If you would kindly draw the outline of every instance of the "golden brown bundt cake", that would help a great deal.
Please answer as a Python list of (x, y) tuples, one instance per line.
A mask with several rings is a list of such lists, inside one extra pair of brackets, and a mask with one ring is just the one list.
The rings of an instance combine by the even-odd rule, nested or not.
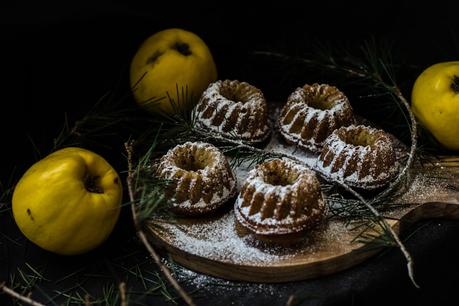
[(266, 139), (270, 131), (268, 123), (268, 117), (266, 101), (261, 91), (255, 87), (245, 82), (225, 80), (220, 80), (211, 84), (204, 92), (195, 108), (195, 113), (198, 126), (220, 134), (225, 137), (243, 140), (243, 141), (253, 143), (262, 141)]
[(168, 151), (168, 153), (161, 158), (156, 171), (160, 177), (173, 180), (173, 195), (175, 199), (172, 209), (176, 212), (189, 215), (194, 215), (203, 214), (215, 210), (223, 204), (236, 193), (236, 182), (230, 166), (225, 157), (217, 148), (210, 144), (201, 142), (189, 142), (179, 145)]
[(382, 130), (377, 129), (361, 125), (351, 125), (334, 131), (326, 140), (322, 151), (318, 160), (318, 170), (330, 177), (342, 181), (351, 186), (366, 189), (372, 189), (380, 187), (386, 184), (397, 174), (398, 166), (392, 140), (388, 134)]
[(354, 123), (354, 118), (351, 106), (346, 96), (335, 87), (324, 84), (318, 84), (306, 85), (295, 90), (289, 97), (286, 104), (281, 111), (278, 123), (280, 133), (287, 142), (298, 146), (304, 149), (319, 153), (324, 140), (336, 129), (342, 126), (350, 125)]
[(249, 174), (240, 192), (235, 204), (235, 215), (240, 224), (256, 234), (263, 235), (281, 235), (297, 233), (314, 225), (325, 215), (325, 205), (322, 195), (320, 184), (313, 171), (287, 160), (273, 159), (258, 165)]

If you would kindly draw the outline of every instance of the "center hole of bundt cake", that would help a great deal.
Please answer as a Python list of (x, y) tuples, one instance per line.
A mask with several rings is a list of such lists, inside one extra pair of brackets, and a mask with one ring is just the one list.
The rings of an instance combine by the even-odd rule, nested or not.
[(313, 108), (321, 110), (326, 110), (331, 109), (335, 106), (334, 105), (333, 101), (329, 101), (325, 98), (327, 97), (319, 96), (317, 97), (316, 97), (310, 101), (309, 106), (311, 106)]
[(352, 133), (348, 135), (347, 136), (346, 142), (355, 146), (364, 146), (362, 147), (374, 145), (375, 141), (374, 136), (370, 134), (366, 131), (362, 131), (358, 133)]
[(291, 185), (295, 182), (298, 177), (298, 175), (296, 174), (287, 172), (283, 173), (271, 172), (272, 171), (265, 173), (265, 182), (272, 185), (277, 186), (286, 186)]
[(176, 163), (177, 167), (187, 171), (192, 171), (197, 172), (197, 171), (205, 169), (207, 165), (206, 161), (204, 159), (196, 158), (195, 156), (191, 155), (186, 158), (179, 159)]
[(240, 102), (244, 103), (249, 101), (250, 100), (250, 96), (251, 95), (246, 92), (242, 92), (240, 87), (238, 86), (223, 86), (220, 90), (220, 94), (225, 98), (231, 101)]

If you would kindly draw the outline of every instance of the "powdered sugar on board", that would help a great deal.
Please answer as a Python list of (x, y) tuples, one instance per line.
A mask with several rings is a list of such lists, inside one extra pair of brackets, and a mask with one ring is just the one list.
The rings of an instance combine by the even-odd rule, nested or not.
[(456, 193), (450, 192), (453, 190), (459, 190), (459, 184), (458, 175), (452, 172), (448, 172), (436, 165), (434, 165), (428, 173), (419, 173), (419, 169), (413, 169), (411, 172), (412, 178), (411, 183), (406, 190), (397, 200), (401, 203), (414, 203), (433, 202), (438, 201), (452, 203), (459, 203), (459, 199)]
[(238, 231), (234, 214), (232, 209), (217, 218), (207, 219), (196, 219), (190, 220), (178, 219), (178, 224), (161, 224), (164, 229), (162, 236), (170, 243), (181, 250), (191, 254), (222, 262), (241, 265), (267, 265), (287, 261), (299, 256), (307, 255), (309, 260), (313, 262), (323, 256), (323, 252), (330, 252), (331, 245), (335, 254), (345, 253), (353, 248), (350, 244), (339, 243), (340, 241), (349, 240), (351, 234), (342, 222), (336, 221), (331, 221), (324, 223), (305, 234), (304, 239), (297, 244), (290, 246), (284, 246), (266, 243), (257, 239), (254, 235), (246, 232), (242, 233)]
[[(193, 271), (169, 261), (165, 261), (166, 265), (174, 271), (174, 276), (181, 284), (190, 285), (194, 288), (199, 289), (199, 292), (206, 291), (213, 295), (224, 295), (236, 292), (241, 293), (262, 294), (265, 296), (276, 296), (278, 299), (282, 289), (287, 290), (291, 288), (289, 284), (280, 285), (278, 284), (260, 283), (236, 282), (227, 280), (200, 273)], [(235, 302), (230, 305), (240, 305)], [(288, 295), (283, 298), (286, 300)]]
[[(267, 152), (279, 153), (284, 154), (295, 157), (296, 159), (300, 160), (306, 164), (311, 169), (315, 167), (317, 160), (318, 155), (301, 149), (293, 145), (289, 145), (282, 141), (280, 136), (277, 131), (274, 131), (272, 136), (269, 142), (265, 148)], [(280, 111), (278, 107), (273, 113), (273, 117), (277, 118)]]

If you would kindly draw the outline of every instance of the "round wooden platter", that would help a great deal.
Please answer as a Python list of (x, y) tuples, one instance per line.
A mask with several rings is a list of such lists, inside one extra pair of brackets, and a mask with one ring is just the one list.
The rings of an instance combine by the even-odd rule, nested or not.
[[(302, 242), (291, 246), (282, 246), (264, 243), (246, 231), (242, 231), (235, 220), (232, 207), (234, 200), (226, 209), (213, 217), (196, 219), (178, 218), (172, 223), (167, 222), (158, 227), (153, 224), (149, 228), (154, 241), (166, 249), (175, 261), (192, 270), (230, 280), (274, 283), (308, 279), (330, 274), (355, 266), (381, 250), (377, 248), (368, 248), (363, 244), (353, 241), (358, 233), (349, 229), (342, 221), (332, 220), (326, 221), (310, 232)], [(398, 202), (407, 203), (389, 215), (387, 221), (399, 233), (408, 229), (410, 224), (421, 219), (438, 218), (459, 219), (459, 157), (440, 157), (437, 163), (411, 170), (412, 184)]]

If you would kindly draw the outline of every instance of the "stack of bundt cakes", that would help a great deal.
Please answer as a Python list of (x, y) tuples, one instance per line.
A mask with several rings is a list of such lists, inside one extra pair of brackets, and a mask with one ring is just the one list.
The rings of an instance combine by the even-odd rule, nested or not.
[(318, 170), (328, 177), (342, 181), (351, 186), (366, 189), (372, 189), (380, 187), (388, 183), (395, 175), (398, 169), (392, 141), (386, 132), (362, 125), (356, 126), (352, 108), (346, 96), (335, 87), (325, 84), (315, 84), (311, 85), (307, 84), (295, 90), (289, 97), (278, 118), (278, 126), (280, 134), (288, 143), (296, 145), (301, 148), (320, 154), (317, 163)]

